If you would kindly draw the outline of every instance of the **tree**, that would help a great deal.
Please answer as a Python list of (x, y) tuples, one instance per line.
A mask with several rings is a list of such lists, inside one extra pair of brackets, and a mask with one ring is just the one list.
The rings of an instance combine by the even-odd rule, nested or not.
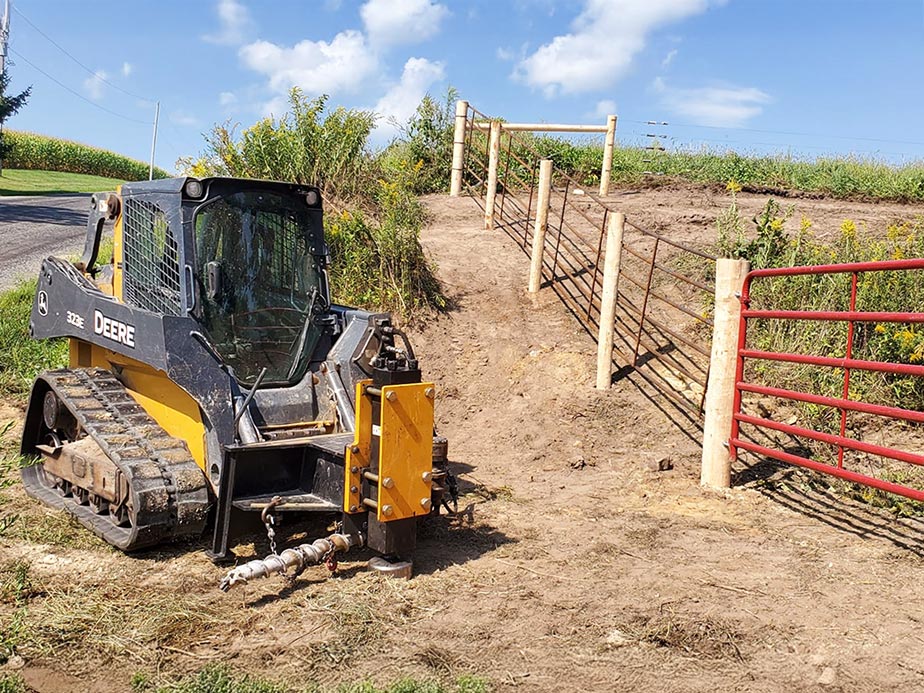
[(31, 86), (27, 88), (22, 92), (17, 95), (7, 96), (7, 90), (10, 80), (10, 72), (7, 70), (0, 74), (0, 173), (2, 173), (2, 165), (9, 151), (11, 145), (8, 145), (3, 138), (3, 126), (7, 119), (19, 111), (26, 103), (31, 93)]

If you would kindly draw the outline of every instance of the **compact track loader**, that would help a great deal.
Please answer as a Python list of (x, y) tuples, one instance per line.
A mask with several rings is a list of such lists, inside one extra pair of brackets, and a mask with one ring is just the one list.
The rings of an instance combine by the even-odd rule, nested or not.
[[(434, 434), (434, 384), (422, 382), (419, 364), (405, 334), (393, 325), (389, 316), (331, 304), (320, 192), (315, 187), (254, 180), (177, 178), (124, 184), (119, 191), (93, 195), (83, 258), (75, 263), (51, 256), (42, 263), (30, 326), (33, 338), (69, 337), (69, 368), (43, 373), (34, 382), (23, 432), (22, 453), (38, 460), (22, 472), (28, 494), (68, 513), (114, 546), (127, 552), (201, 534), (211, 526), (211, 557), (226, 559), (233, 539), (248, 527), (247, 517), (263, 519), (271, 539), (272, 556), (232, 569), (222, 586), (322, 561), (335, 566), (335, 554), (360, 545), (406, 562), (415, 548), (418, 519), (438, 511), (456, 491), (446, 460), (446, 441)], [(277, 519), (287, 513), (328, 513), (339, 522), (334, 535), (277, 554), (273, 540)], [(113, 221), (113, 258), (108, 265), (96, 267), (105, 222)]]

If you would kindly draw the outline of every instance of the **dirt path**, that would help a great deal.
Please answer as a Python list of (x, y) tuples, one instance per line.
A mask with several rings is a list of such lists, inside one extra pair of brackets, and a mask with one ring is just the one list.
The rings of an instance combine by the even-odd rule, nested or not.
[[(439, 384), (438, 420), (462, 479), (461, 514), (435, 522), (426, 529), (416, 558), (418, 575), (410, 582), (393, 582), (361, 571), (363, 554), (342, 562), (343, 578), (327, 579), (322, 569), (309, 570), (288, 586), (282, 580), (263, 581), (226, 596), (215, 589), (222, 572), (190, 545), (128, 559), (82, 536), (53, 514), (30, 506), (18, 488), (6, 490), (9, 509), (23, 513), (25, 523), (11, 536), (0, 536), (0, 569), (20, 559), (29, 563), (33, 589), (20, 638), (21, 671), (34, 690), (126, 690), (133, 671), (159, 675), (197, 670), (210, 661), (226, 661), (242, 671), (294, 681), (330, 684), (369, 677), (383, 683), (402, 676), (449, 678), (471, 673), (487, 677), (498, 691), (689, 691), (912, 690), (924, 688), (922, 583), (923, 527), (812, 491), (794, 474), (780, 480), (774, 468), (752, 470), (759, 481), (722, 495), (698, 487), (699, 450), (689, 424), (652, 406), (649, 388), (635, 377), (623, 378), (607, 393), (592, 390), (595, 347), (549, 290), (534, 299), (524, 292), (528, 260), (503, 234), (480, 231), (479, 210), (471, 200), (427, 199), (433, 218), (422, 239), (457, 307), (413, 337), (427, 377)], [(20, 607), (0, 593), (0, 623), (9, 623)], [(238, 550), (263, 553), (263, 543)]]

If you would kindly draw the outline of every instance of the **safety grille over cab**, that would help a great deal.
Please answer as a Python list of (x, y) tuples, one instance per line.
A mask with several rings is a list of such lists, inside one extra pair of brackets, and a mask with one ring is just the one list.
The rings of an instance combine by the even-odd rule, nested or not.
[(164, 213), (156, 204), (128, 197), (124, 202), (123, 223), (123, 299), (127, 304), (157, 313), (178, 316), (183, 314), (180, 289), (180, 266), (177, 241)]

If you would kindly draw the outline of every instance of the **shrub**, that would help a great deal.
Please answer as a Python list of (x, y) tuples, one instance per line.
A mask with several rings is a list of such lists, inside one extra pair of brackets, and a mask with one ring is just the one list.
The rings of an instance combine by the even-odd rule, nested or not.
[(207, 138), (205, 154), (195, 160), (188, 159), (177, 163), (193, 175), (228, 175), (247, 178), (268, 178), (316, 185), (322, 189), (328, 210), (325, 222), (331, 257), (331, 276), (335, 301), (376, 310), (390, 310), (409, 320), (420, 310), (446, 307), (440, 286), (418, 240), (424, 211), (414, 195), (425, 164), (393, 160), (385, 170), (369, 151), (368, 140), (376, 117), (368, 112), (339, 108), (326, 112), (327, 96), (307, 100), (297, 88), (290, 92), (290, 111), (278, 120), (267, 118), (244, 130), (238, 138), (228, 124), (216, 126)]
[(414, 166), (416, 174), (410, 182), (413, 192), (420, 194), (449, 191), (455, 118), (455, 104), (458, 94), (454, 88), (448, 88), (442, 103), (426, 94), (407, 124), (400, 127), (400, 134), (377, 158), (385, 173), (396, 173)]
[[(7, 130), (4, 134), (5, 142), (11, 149), (4, 161), (5, 168), (57, 171), (93, 175), (129, 181), (148, 179), (149, 164), (105, 150), (75, 142), (32, 133)], [(154, 168), (154, 178), (164, 178), (170, 175), (160, 168)]]

